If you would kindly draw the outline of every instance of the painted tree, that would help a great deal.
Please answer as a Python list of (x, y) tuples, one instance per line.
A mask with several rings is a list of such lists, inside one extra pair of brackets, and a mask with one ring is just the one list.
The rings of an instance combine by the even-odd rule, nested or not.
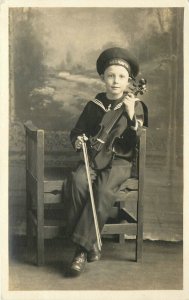
[(12, 79), (14, 82), (14, 94), (12, 100), (15, 104), (16, 115), (25, 118), (30, 111), (30, 100), (29, 95), (32, 90), (36, 87), (40, 86), (44, 82), (45, 78), (45, 73), (46, 69), (43, 63), (44, 57), (44, 45), (43, 39), (39, 39), (39, 34), (37, 34), (34, 26), (35, 22), (34, 21), (36, 17), (39, 21), (39, 12), (37, 13), (29, 8), (12, 8), (10, 11), (10, 30), (11, 34), (10, 47), (11, 51), (10, 56), (10, 62), (13, 62), (10, 66), (10, 70), (12, 73)]

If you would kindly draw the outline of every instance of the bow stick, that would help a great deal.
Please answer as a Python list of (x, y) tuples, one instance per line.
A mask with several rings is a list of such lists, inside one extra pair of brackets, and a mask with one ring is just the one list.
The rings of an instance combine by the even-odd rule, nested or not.
[(88, 183), (90, 196), (92, 208), (93, 215), (94, 219), (95, 231), (96, 231), (97, 243), (99, 250), (101, 250), (102, 243), (99, 229), (97, 217), (95, 205), (93, 192), (92, 185), (91, 177), (90, 173), (89, 164), (88, 156), (86, 143), (83, 136), (83, 139), (81, 140), (84, 157), (84, 159), (86, 171)]

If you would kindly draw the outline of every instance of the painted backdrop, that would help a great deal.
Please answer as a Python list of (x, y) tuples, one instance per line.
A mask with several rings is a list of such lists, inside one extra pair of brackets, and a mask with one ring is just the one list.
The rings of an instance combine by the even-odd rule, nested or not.
[(10, 38), (9, 48), (10, 52), (10, 177), (9, 185), (10, 205), (10, 225), (11, 233), (25, 234), (25, 147), (23, 121), (32, 120), (35, 125), (47, 131), (45, 145), (47, 152), (46, 165), (59, 166), (66, 164), (72, 156), (68, 135), (71, 128), (76, 121), (85, 104), (104, 88), (95, 70), (96, 60), (101, 51), (108, 47), (114, 46), (127, 47), (137, 56), (141, 66), (139, 77), (146, 77), (148, 84), (148, 91), (142, 98), (149, 108), (149, 127), (147, 135), (147, 155), (144, 208), (144, 238), (168, 240), (182, 240), (182, 197), (183, 117), (183, 8), (10, 8), (9, 14), (10, 20), (10, 26), (9, 30)]

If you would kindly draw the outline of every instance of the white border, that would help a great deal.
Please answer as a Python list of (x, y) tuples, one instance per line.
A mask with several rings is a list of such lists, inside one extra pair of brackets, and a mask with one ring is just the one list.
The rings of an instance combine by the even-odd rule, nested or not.
[[(14, 0), (10, 1), (1, 1), (0, 8), (1, 17), (0, 22), (0, 71), (1, 75), (0, 86), (0, 132), (1, 136), (0, 159), (0, 177), (1, 199), (0, 203), (1, 215), (0, 223), (1, 255), (1, 277), (2, 291), (1, 298), (6, 300), (13, 299), (23, 300), (32, 299), (67, 299), (65, 300), (73, 299), (107, 299), (111, 300), (118, 299), (130, 299), (135, 300), (144, 299), (155, 300), (153, 299), (164, 300), (170, 299), (173, 300), (189, 300), (189, 278), (188, 274), (189, 266), (189, 243), (187, 231), (189, 227), (189, 185), (186, 181), (188, 170), (188, 162), (186, 158), (189, 152), (189, 132), (187, 124), (188, 123), (189, 107), (188, 103), (189, 99), (189, 91), (187, 87), (189, 80), (189, 66), (188, 62), (189, 46), (189, 39), (188, 35), (189, 23), (189, 6), (188, 1), (182, 0), (132, 0), (87, 0), (75, 0), (49, 1), (45, 0), (19, 1)], [(184, 152), (185, 156), (184, 163), (184, 236), (184, 289), (181, 291), (158, 291), (154, 290), (150, 291), (31, 291), (24, 292), (14, 291), (8, 291), (8, 192), (8, 127), (8, 119), (9, 101), (8, 88), (9, 84), (8, 71), (8, 7), (185, 7), (184, 38), (184, 100), (184, 147)]]
[(8, 13), (7, 15), (8, 10), (6, 6), (2, 5), (0, 13), (1, 13), (0, 24), (0, 46), (1, 44), (0, 53), (0, 115), (0, 134), (1, 138), (0, 153), (0, 188), (1, 192), (0, 211), (1, 216), (0, 221), (0, 232), (1, 266), (1, 271), (2, 269), (1, 278), (2, 290), (4, 295), (8, 288), (8, 120), (9, 112), (8, 114), (9, 106), (9, 86), (8, 84), (9, 80), (8, 75)]
[(183, 237), (184, 235), (184, 253), (183, 251), (184, 257), (184, 290), (188, 289), (188, 300), (189, 298), (189, 283), (188, 285), (189, 279), (189, 237), (188, 233), (189, 223), (189, 191), (188, 176), (189, 168), (188, 170), (189, 162), (188, 158), (189, 148), (189, 128), (188, 124), (189, 104), (189, 91), (188, 87), (189, 79), (189, 38), (188, 34), (189, 26), (189, 0), (188, 2), (185, 10), (184, 19), (184, 29), (185, 27), (184, 34), (184, 167), (183, 171), (184, 179), (184, 211), (183, 216), (184, 232)]
[(53, 0), (55, 1), (47, 0), (26, 0), (15, 0), (3, 1), (1, 3), (9, 7), (184, 7), (188, 4), (186, 0), (153, 0), (155, 1), (149, 0), (134, 0), (136, 1), (128, 0), (74, 0)]

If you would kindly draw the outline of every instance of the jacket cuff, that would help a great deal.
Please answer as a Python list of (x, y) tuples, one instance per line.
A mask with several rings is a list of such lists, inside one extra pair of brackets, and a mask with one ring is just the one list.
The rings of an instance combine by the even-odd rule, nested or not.
[(142, 121), (137, 119), (136, 116), (137, 115), (134, 115), (133, 120), (130, 122), (132, 122), (130, 128), (135, 131), (137, 131), (137, 130), (140, 126), (141, 128), (143, 124)]

